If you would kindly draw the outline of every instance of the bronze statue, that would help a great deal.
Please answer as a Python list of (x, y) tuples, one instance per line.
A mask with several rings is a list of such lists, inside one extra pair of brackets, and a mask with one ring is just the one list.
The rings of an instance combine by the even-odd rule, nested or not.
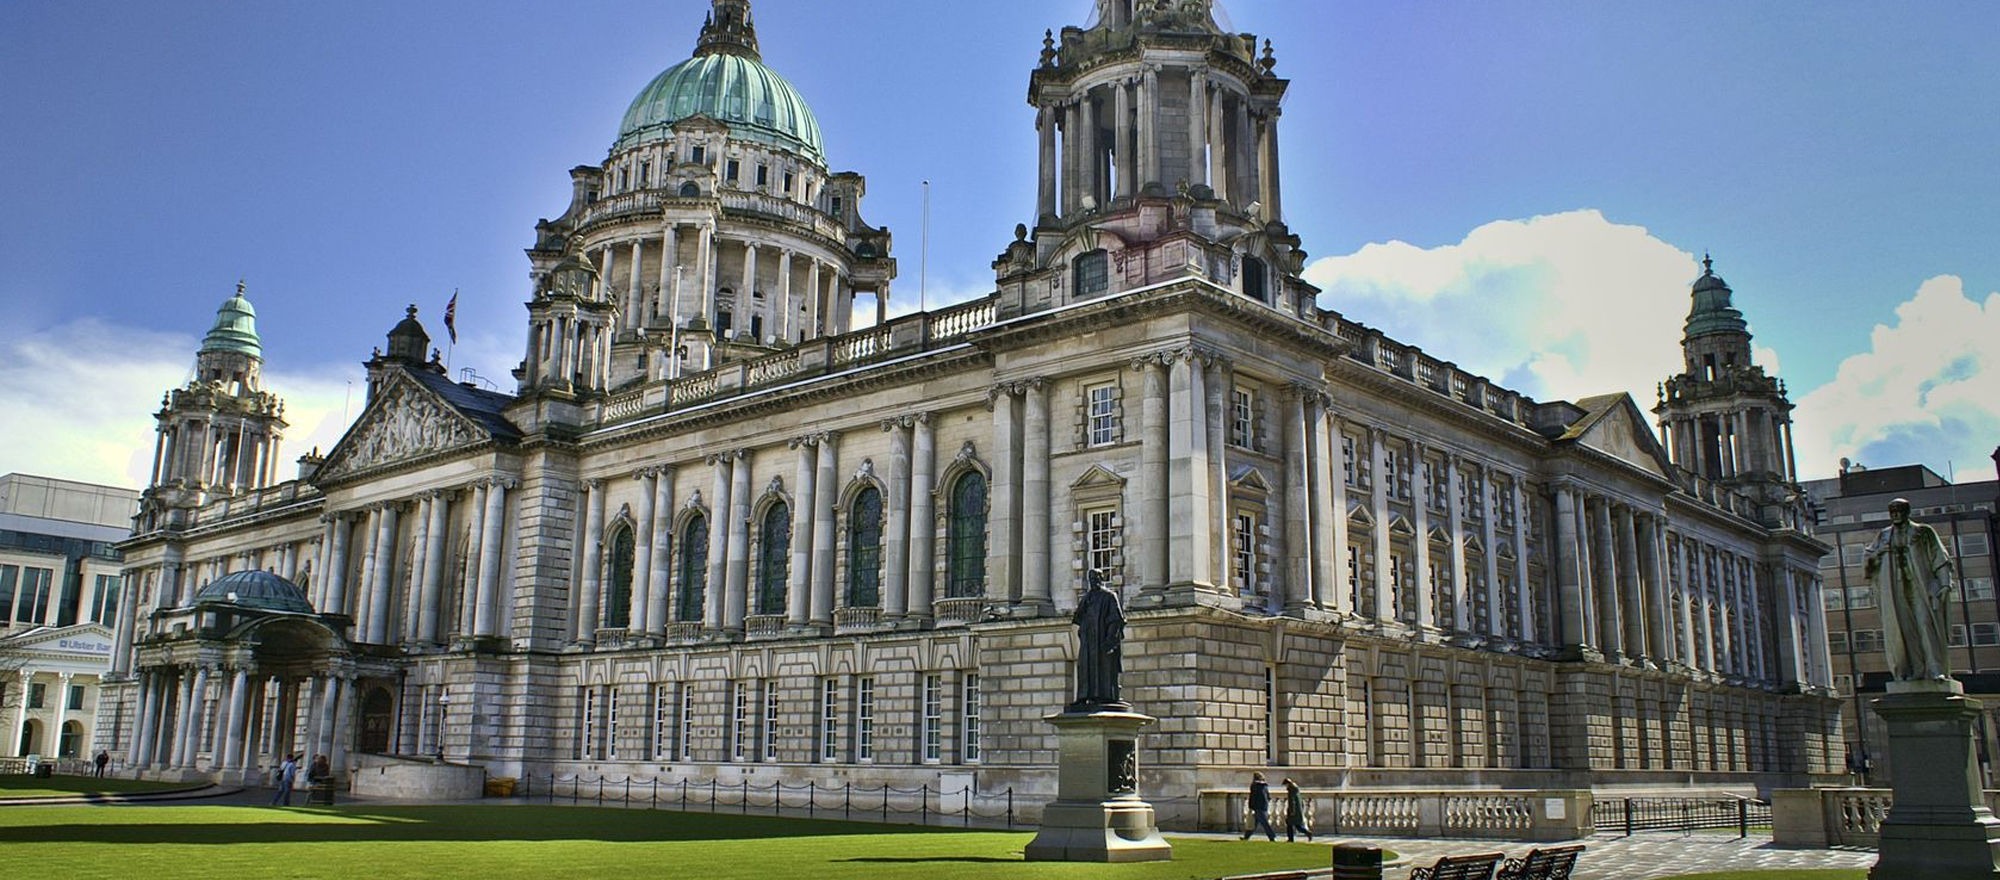
[(1072, 616), (1073, 623), (1078, 627), (1079, 647), (1077, 658), (1077, 689), (1075, 701), (1068, 707), (1068, 711), (1089, 711), (1093, 709), (1129, 709), (1128, 705), (1120, 699), (1121, 653), (1125, 620), (1118, 595), (1107, 587), (1099, 570), (1089, 570), (1086, 575), (1089, 586), (1081, 598)]
[(1865, 572), (1876, 592), (1883, 625), (1884, 646), (1895, 681), (1924, 680), (1943, 681), (1948, 679), (1946, 604), (1952, 584), (1952, 569), (1949, 557), (1935, 528), (1910, 520), (1910, 503), (1900, 497), (1889, 504), (1891, 523), (1866, 550)]

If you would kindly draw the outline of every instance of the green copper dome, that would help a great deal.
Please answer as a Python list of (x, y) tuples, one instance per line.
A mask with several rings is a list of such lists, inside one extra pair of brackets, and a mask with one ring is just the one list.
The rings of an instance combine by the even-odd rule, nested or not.
[(194, 604), (213, 602), (233, 604), (242, 607), (273, 611), (314, 614), (314, 609), (301, 589), (283, 578), (260, 570), (247, 570), (227, 574), (202, 587), (194, 596)]
[(820, 131), (813, 113), (798, 92), (789, 82), (754, 58), (739, 54), (713, 52), (695, 56), (659, 74), (637, 95), (624, 116), (613, 153), (638, 144), (667, 137), (671, 123), (700, 114), (727, 125), (735, 137), (796, 151), (821, 164), (825, 164)]
[(218, 308), (216, 321), (204, 339), (199, 352), (221, 351), (237, 352), (261, 358), (261, 343), (255, 328), (255, 311), (244, 295), (245, 285), (239, 281), (236, 293)]
[(1723, 279), (1712, 272), (1712, 259), (1705, 256), (1703, 262), (1704, 274), (1692, 284), (1692, 307), (1684, 328), (1685, 336), (1689, 338), (1718, 333), (1747, 333), (1747, 325), (1740, 311), (1732, 306), (1732, 290)]

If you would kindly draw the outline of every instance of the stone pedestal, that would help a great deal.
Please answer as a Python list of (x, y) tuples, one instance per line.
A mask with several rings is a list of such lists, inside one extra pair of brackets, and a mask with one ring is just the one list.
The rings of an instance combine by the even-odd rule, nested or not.
[(1089, 711), (1068, 711), (1045, 718), (1059, 729), (1058, 797), (1043, 809), (1041, 830), (1025, 850), (1027, 860), (1126, 862), (1171, 859), (1171, 848), (1158, 832), (1153, 809), (1137, 792), (1139, 730), (1155, 720), (1148, 716), (1128, 711), (1101, 709)]
[(1878, 860), (1870, 873), (1871, 880), (1922, 878), (1929, 880), (2000, 880), (2000, 821), (1985, 805), (1977, 768), (1973, 734), (1981, 704), (1965, 697), (1957, 681), (1947, 682), (1891, 682), (1887, 695), (1874, 701), (1874, 710), (1885, 721), (1888, 731), (1888, 746), (1895, 771), (1893, 781), (1893, 805), (1881, 825)]

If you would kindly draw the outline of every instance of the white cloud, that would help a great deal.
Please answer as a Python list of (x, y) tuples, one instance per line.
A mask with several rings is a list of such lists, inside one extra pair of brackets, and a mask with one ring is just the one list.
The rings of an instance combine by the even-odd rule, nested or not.
[[(1460, 243), (1424, 249), (1399, 241), (1366, 245), (1354, 254), (1316, 259), (1306, 268), (1305, 278), (1323, 289), (1321, 304), (1512, 389), (1540, 399), (1568, 399), (1627, 390), (1644, 409), (1654, 404), (1656, 384), (1681, 368), (1679, 340), (1689, 305), (1689, 284), (1699, 273), (1696, 257), (1652, 236), (1644, 227), (1610, 222), (1594, 209), (1491, 222), (1472, 230)], [(1759, 351), (1759, 362), (1775, 366), (1776, 353)]]
[(1924, 281), (1913, 296), (1896, 307), (1894, 326), (1879, 324), (1872, 330), (1869, 350), (1843, 359), (1832, 381), (1800, 397), (1794, 416), (1800, 476), (1830, 476), (1842, 456), (1877, 467), (1922, 462), (1942, 474), (1954, 468), (1964, 480), (1992, 478), (1991, 454), (2000, 437), (2000, 331), (2000, 292), (1989, 292), (1982, 303), (1967, 296), (1961, 278), (1943, 274)]
[[(198, 340), (190, 336), (108, 324), (92, 318), (13, 336), (0, 351), (0, 472), (19, 472), (133, 487), (145, 486), (151, 469), (155, 431), (153, 417), (166, 390), (182, 385), (189, 377)], [(365, 391), (358, 367), (265, 372), (264, 385), (285, 400), (287, 427), (282, 478), (296, 473), (290, 462), (314, 445), (327, 450), (342, 432), (347, 377), (356, 379), (351, 414), (358, 414)]]

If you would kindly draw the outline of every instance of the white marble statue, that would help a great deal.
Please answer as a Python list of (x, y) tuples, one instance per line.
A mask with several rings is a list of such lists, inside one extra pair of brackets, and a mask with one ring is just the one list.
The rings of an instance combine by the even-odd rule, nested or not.
[(1948, 679), (1946, 605), (1952, 585), (1952, 566), (1935, 528), (1910, 520), (1910, 502), (1897, 498), (1889, 506), (1891, 523), (1867, 549), (1865, 570), (1877, 594), (1883, 623), (1884, 644), (1893, 678), (1898, 681), (1924, 680), (1943, 681)]

